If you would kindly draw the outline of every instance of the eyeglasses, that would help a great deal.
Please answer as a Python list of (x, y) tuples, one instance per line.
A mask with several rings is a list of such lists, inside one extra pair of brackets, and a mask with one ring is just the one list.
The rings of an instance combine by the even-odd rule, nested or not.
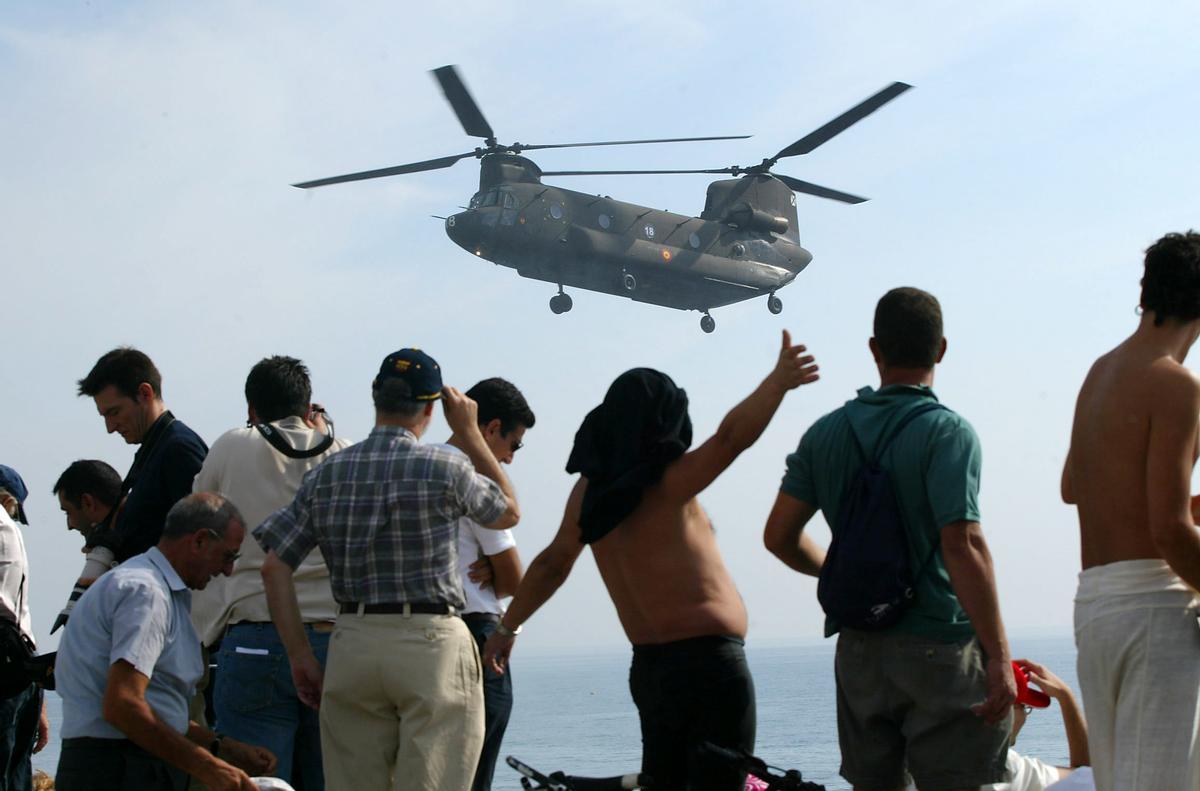
[(1030, 705), (1022, 704), (1021, 706), (1026, 716), (1030, 715), (1032, 712), (1034, 707)]
[[(234, 563), (240, 559), (241, 555), (240, 551), (234, 551), (226, 550), (224, 553), (224, 563), (227, 564)], [(206, 531), (215, 539), (219, 541), (223, 541), (224, 537), (216, 531), (211, 528), (206, 528)]]

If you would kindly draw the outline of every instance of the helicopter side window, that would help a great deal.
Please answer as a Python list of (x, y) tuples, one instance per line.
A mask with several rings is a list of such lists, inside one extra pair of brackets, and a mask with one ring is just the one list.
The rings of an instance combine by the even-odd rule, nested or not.
[(564, 215), (563, 205), (557, 202), (553, 202), (550, 206), (549, 211), (552, 218), (556, 219), (562, 219)]
[(611, 224), (611, 218), (606, 213), (601, 213), (598, 217), (597, 222), (601, 228), (606, 230), (610, 228)]
[(698, 233), (692, 232), (689, 237), (689, 242), (690, 246), (694, 249), (699, 249), (701, 243), (701, 239)]

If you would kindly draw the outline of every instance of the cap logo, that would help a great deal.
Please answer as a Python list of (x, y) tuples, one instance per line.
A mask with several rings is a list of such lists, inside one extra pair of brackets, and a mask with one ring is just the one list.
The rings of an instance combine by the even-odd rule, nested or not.
[(395, 370), (400, 373), (404, 373), (408, 370), (411, 365), (411, 361), (403, 359), (395, 360), (394, 366)]

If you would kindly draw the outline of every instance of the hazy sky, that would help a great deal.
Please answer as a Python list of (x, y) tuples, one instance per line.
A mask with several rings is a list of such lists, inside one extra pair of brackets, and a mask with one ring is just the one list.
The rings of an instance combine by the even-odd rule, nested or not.
[[(761, 532), (788, 454), (807, 425), (877, 379), (866, 348), (874, 302), (894, 285), (919, 285), (942, 299), (950, 347), (935, 384), (940, 397), (974, 424), (985, 448), (982, 508), (1009, 632), (1069, 634), (1079, 548), (1075, 516), (1056, 496), (1075, 393), (1091, 360), (1134, 329), (1142, 250), (1164, 232), (1196, 226), (1200, 6), (1190, 3), (753, 3), (609, 2), (435, 4), (275, 2), (9, 4), (0, 13), (0, 217), (5, 329), (0, 460), (19, 469), (34, 493), (28, 503), (33, 616), (44, 639), (82, 560), (49, 488), (70, 460), (95, 456), (125, 472), (134, 450), (105, 432), (90, 400), (75, 397), (75, 382), (113, 345), (132, 344), (151, 354), (163, 373), (166, 404), (209, 442), (244, 420), (243, 378), (254, 361), (276, 352), (302, 357), (344, 437), (363, 438), (372, 424), (368, 384), (381, 357), (398, 346), (419, 345), (439, 359), (449, 383), (465, 388), (485, 376), (504, 375), (524, 390), (538, 418), (510, 472), (524, 505), (517, 541), (527, 562), (552, 537), (572, 480), (562, 471), (578, 423), (620, 371), (640, 364), (664, 369), (689, 391), (698, 440), (768, 372), (784, 326), (818, 355), (824, 378), (789, 397), (762, 439), (702, 496), (751, 617), (751, 640), (820, 637), (814, 583), (785, 569), (761, 546)], [(544, 169), (716, 167), (756, 163), (896, 79), (915, 89), (810, 155), (781, 162), (778, 171), (873, 198), (858, 207), (798, 196), (800, 235), (815, 261), (781, 296), (785, 312), (773, 317), (761, 299), (716, 311), (717, 333), (701, 334), (699, 316), (575, 290), (573, 312), (555, 317), (546, 305), (555, 288), (476, 259), (450, 243), (436, 219), (466, 203), (479, 178), (473, 159), (447, 170), (303, 192), (287, 186), (295, 181), (459, 153), (479, 144), (466, 136), (426, 70), (455, 62), (501, 141), (543, 142), (750, 133), (749, 141), (532, 152)], [(520, 646), (619, 644), (624, 638), (587, 553), (561, 592), (527, 627)], [(705, 176), (560, 179), (562, 185), (691, 215), (703, 208)], [(428, 438), (448, 435), (440, 416)]]

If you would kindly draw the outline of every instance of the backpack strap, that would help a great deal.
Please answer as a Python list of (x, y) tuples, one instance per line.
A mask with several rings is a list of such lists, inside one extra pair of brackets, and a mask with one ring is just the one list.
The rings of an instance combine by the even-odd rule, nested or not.
[(931, 402), (912, 409), (902, 417), (895, 427), (876, 448), (875, 457), (875, 462), (878, 463), (893, 440), (914, 420), (920, 416), (934, 411), (946, 409), (940, 402)]
[(275, 450), (292, 459), (305, 459), (314, 457), (323, 453), (331, 447), (334, 441), (332, 436), (327, 435), (315, 446), (306, 450), (302, 450), (292, 447), (280, 432), (268, 423), (257, 423), (253, 425)]

